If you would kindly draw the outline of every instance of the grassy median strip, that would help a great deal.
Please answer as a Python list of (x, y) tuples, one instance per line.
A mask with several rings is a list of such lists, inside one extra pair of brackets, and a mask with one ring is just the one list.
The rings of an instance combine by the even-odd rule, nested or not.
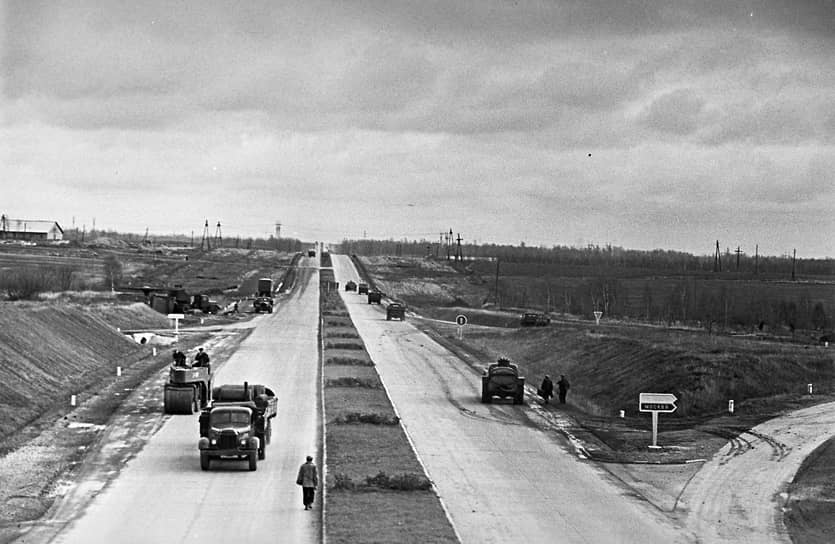
[[(324, 372), (324, 400), (327, 450), (325, 536), (329, 544), (344, 543), (421, 542), (458, 542), (452, 527), (408, 440), (364, 345), (354, 327), (338, 291), (321, 289), (321, 301)], [(322, 270), (322, 281), (333, 281), (332, 271)]]

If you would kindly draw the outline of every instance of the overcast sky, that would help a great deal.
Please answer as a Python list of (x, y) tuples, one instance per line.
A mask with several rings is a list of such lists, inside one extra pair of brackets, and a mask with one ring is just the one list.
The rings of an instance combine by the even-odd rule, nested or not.
[(611, 244), (636, 249), (663, 248), (711, 255), (715, 244), (773, 256), (798, 250), (798, 257), (835, 256), (835, 3), (831, 1), (689, 1), (591, 0), (394, 2), (390, 1), (53, 1), (11, 0), (2, 6), (2, 98), (0, 102), (0, 211), (15, 219), (56, 219), (61, 225), (135, 232), (200, 234), (207, 218), (213, 235), (219, 220), (224, 236), (269, 236), (280, 221), (282, 235), (335, 242), (347, 237), (430, 239), (451, 228), (467, 241), (545, 245)]

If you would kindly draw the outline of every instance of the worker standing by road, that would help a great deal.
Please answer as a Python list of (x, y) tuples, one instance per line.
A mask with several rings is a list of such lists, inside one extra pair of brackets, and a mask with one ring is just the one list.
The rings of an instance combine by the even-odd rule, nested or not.
[(296, 482), (296, 484), (302, 486), (303, 500), (305, 510), (311, 509), (315, 498), (315, 491), (318, 484), (318, 472), (312, 456), (307, 456), (305, 463), (300, 466)]
[(545, 375), (543, 380), (538, 391), (539, 396), (543, 397), (543, 403), (548, 404), (550, 398), (553, 397), (553, 383), (549, 375)]
[(560, 375), (560, 379), (557, 383), (560, 404), (565, 404), (567, 391), (570, 386), (568, 379), (564, 375)]

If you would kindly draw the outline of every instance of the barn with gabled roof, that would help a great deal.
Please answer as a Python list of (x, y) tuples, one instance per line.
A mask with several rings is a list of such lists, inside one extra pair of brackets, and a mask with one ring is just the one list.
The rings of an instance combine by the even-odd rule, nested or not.
[(0, 218), (0, 239), (13, 240), (36, 241), (58, 241), (63, 240), (63, 230), (56, 221), (41, 220), (12, 219), (3, 214)]

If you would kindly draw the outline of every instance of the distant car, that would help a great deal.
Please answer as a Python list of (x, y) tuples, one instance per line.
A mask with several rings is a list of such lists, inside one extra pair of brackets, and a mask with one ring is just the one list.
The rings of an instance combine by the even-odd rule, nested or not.
[(367, 295), (368, 304), (376, 303), (377, 304), (381, 304), (382, 294), (380, 291), (374, 290), (370, 290)]
[(357, 285), (354, 281), (350, 280), (345, 284), (345, 291), (356, 291), (357, 287)]
[(314, 250), (308, 250), (308, 256), (311, 257), (315, 257), (316, 255), (316, 251)]
[(405, 307), (403, 304), (396, 302), (392, 302), (387, 306), (386, 315), (386, 320), (396, 319), (405, 320)]
[(358, 284), (358, 288), (357, 290), (358, 294), (366, 294), (369, 292), (369, 288), (368, 284), (364, 283), (360, 283)]
[(527, 312), (520, 317), (520, 325), (524, 327), (525, 326), (547, 326), (550, 322), (550, 317), (545, 314), (533, 312)]

